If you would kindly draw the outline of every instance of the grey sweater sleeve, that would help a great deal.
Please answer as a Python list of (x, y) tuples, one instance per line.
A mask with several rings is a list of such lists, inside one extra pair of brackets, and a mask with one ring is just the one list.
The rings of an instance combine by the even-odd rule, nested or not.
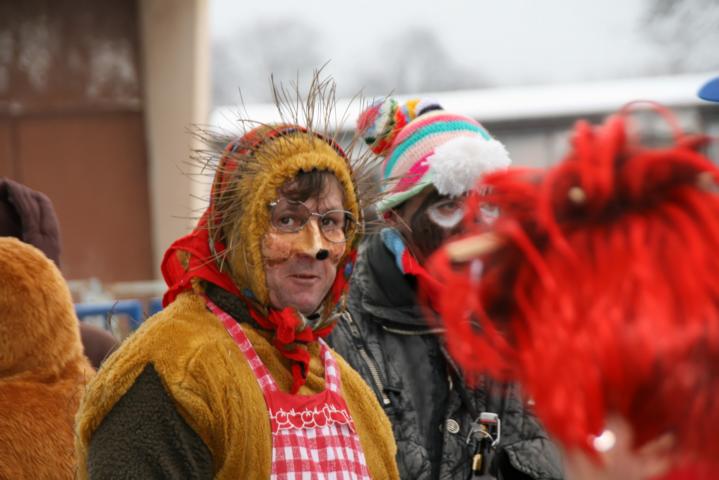
[(178, 412), (172, 398), (165, 389), (157, 372), (152, 364), (148, 364), (125, 395), (114, 405), (92, 436), (89, 447), (87, 467), (90, 479), (213, 479), (213, 465), (211, 453), (203, 441)]

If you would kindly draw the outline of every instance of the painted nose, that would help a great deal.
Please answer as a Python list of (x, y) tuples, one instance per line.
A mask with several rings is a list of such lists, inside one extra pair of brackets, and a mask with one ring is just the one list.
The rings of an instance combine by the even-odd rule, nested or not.
[(302, 231), (302, 239), (299, 246), (299, 253), (320, 260), (324, 260), (329, 254), (324, 244), (324, 240), (317, 221), (312, 218), (305, 226)]

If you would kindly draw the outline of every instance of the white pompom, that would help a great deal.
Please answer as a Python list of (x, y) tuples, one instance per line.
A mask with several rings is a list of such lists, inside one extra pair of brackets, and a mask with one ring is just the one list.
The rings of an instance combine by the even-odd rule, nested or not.
[(487, 140), (477, 137), (458, 137), (436, 148), (434, 153), (426, 159), (429, 166), (429, 177), (439, 193), (443, 195), (458, 196), (472, 189), (481, 176), (487, 173), (508, 168), (511, 162), (508, 152), (502, 143), (494, 139)]

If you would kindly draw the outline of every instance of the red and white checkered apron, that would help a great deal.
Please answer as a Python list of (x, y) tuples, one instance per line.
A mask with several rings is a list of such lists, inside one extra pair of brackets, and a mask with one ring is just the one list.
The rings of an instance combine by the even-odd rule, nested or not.
[(348, 408), (340, 393), (340, 380), (336, 363), (327, 345), (320, 338), (321, 350), (325, 371), (325, 388), (323, 392), (307, 396), (290, 394), (280, 391), (268, 370), (255, 351), (239, 323), (208, 299), (207, 305), (219, 318), (247, 359), (261, 388), (269, 411), (272, 434), (272, 479), (303, 480), (307, 479), (340, 480), (370, 479), (365, 457)]

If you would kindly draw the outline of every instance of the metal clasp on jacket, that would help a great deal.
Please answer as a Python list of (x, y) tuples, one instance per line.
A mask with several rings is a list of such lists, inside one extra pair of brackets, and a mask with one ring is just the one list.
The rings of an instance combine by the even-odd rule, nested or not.
[(498, 414), (491, 412), (482, 412), (477, 419), (472, 422), (466, 441), (468, 445), (476, 441), (475, 453), (472, 460), (472, 471), (474, 477), (485, 474), (489, 466), (489, 462), (492, 452), (500, 442), (501, 436), (501, 421)]
[(468, 444), (471, 442), (473, 436), (477, 435), (480, 440), (489, 440), (492, 448), (496, 447), (501, 439), (501, 421), (498, 414), (491, 412), (482, 412), (477, 419), (476, 419), (471, 423), (471, 427), (466, 440)]

